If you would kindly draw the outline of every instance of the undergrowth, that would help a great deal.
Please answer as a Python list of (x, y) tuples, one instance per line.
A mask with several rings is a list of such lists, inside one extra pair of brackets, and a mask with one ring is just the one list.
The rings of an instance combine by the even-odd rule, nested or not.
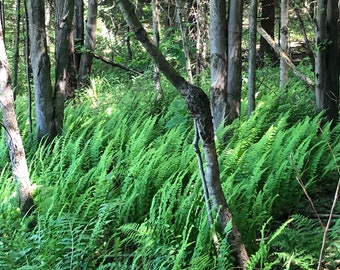
[[(33, 218), (21, 218), (17, 206), (3, 134), (0, 147), (1, 181), (0, 269), (232, 269), (234, 261), (231, 248), (225, 238), (220, 235), (220, 257), (216, 254), (211, 237), (211, 231), (205, 210), (195, 154), (192, 145), (193, 136), (192, 123), (182, 100), (171, 93), (163, 98), (162, 105), (155, 109), (154, 93), (145, 90), (129, 91), (125, 94), (115, 92), (116, 83), (105, 80), (93, 80), (87, 94), (79, 94), (75, 102), (70, 102), (66, 108), (64, 133), (49, 145), (35, 145), (29, 139), (23, 106), (17, 106), (25, 143), (32, 182), (36, 185), (34, 200), (37, 206), (34, 217), (35, 227), (29, 227)], [(340, 160), (339, 124), (331, 131), (329, 125), (322, 125), (322, 115), (315, 115), (307, 103), (304, 107), (298, 88), (292, 87), (292, 92), (283, 97), (280, 93), (263, 91), (258, 102), (258, 108), (250, 119), (237, 121), (217, 133), (217, 143), (223, 188), (250, 255), (249, 269), (315, 269), (322, 240), (322, 229), (306, 199), (298, 180), (302, 181), (304, 187), (313, 198), (333, 191), (339, 175), (335, 172)], [(332, 264), (339, 255), (339, 239), (340, 223), (337, 219), (330, 230), (327, 248), (327, 264)], [(19, 98), (20, 105), (25, 103)], [(323, 204), (317, 209), (323, 209)]]

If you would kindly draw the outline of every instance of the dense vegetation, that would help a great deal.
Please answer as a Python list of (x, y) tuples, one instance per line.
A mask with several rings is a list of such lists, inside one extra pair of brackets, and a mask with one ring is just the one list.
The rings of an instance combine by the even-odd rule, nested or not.
[[(149, 73), (134, 77), (127, 75), (118, 77), (103, 71), (92, 78), (90, 87), (78, 93), (76, 99), (69, 102), (66, 109), (64, 134), (49, 145), (36, 144), (29, 139), (25, 97), (18, 97), (16, 104), (19, 121), (26, 148), (32, 182), (36, 185), (35, 198), (37, 208), (34, 217), (21, 218), (17, 204), (4, 135), (1, 140), (0, 156), (1, 180), (0, 269), (228, 269), (232, 267), (233, 255), (226, 239), (220, 239), (220, 255), (216, 254), (204, 205), (203, 194), (194, 150), (192, 146), (193, 134), (192, 123), (183, 102), (172, 87), (163, 82), (164, 91), (163, 98), (157, 103)], [(304, 192), (310, 196), (319, 215), (329, 213), (339, 175), (340, 139), (340, 124), (330, 131), (329, 124), (323, 124), (322, 115), (315, 115), (312, 96), (301, 83), (293, 79), (289, 83), (288, 92), (282, 93), (277, 88), (277, 72), (272, 67), (259, 71), (259, 88), (256, 113), (248, 120), (243, 118), (229, 126), (219, 129), (216, 137), (220, 159), (221, 177), (225, 193), (251, 257), (248, 269), (315, 269), (321, 248), (323, 230)], [(328, 235), (325, 266), (334, 270), (340, 254), (340, 219), (334, 219)], [(201, 83), (210, 84), (202, 74)], [(246, 110), (246, 99), (242, 104)]]

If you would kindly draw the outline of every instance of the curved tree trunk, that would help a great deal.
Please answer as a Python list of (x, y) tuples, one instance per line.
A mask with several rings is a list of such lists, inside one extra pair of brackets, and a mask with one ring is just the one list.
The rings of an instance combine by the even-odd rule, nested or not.
[(8, 148), (11, 161), (13, 175), (19, 197), (19, 205), (22, 216), (29, 214), (33, 211), (34, 205), (32, 194), (33, 190), (32, 186), (30, 182), (28, 168), (26, 160), (25, 153), (21, 137), (19, 131), (17, 120), (14, 108), (14, 102), (13, 91), (10, 82), (10, 77), (9, 66), (4, 43), (2, 28), (0, 22), (0, 102), (2, 110), (3, 124), (6, 131), (6, 141)]
[(190, 112), (197, 126), (198, 133), (202, 144), (205, 160), (205, 168), (206, 184), (208, 191), (208, 196), (211, 200), (214, 209), (218, 215), (220, 226), (224, 229), (229, 221), (233, 223), (232, 230), (230, 237), (230, 242), (237, 252), (238, 264), (244, 270), (248, 257), (246, 250), (237, 227), (232, 218), (232, 215), (227, 204), (221, 185), (219, 168), (214, 138), (214, 132), (210, 107), (208, 98), (202, 89), (187, 82), (169, 63), (156, 45), (152, 41), (139, 21), (133, 11), (133, 7), (127, 0), (116, 0), (126, 20), (138, 39), (166, 77), (173, 84), (183, 97)]

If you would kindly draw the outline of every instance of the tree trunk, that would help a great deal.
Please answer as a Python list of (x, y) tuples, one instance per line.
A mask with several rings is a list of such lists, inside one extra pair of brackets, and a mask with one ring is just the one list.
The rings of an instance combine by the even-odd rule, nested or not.
[(232, 123), (236, 119), (240, 117), (241, 105), (242, 72), (242, 49), (241, 45), (242, 33), (242, 27), (243, 1), (235, 0), (230, 0), (229, 3), (228, 26), (228, 46), (227, 55), (228, 59), (227, 72), (227, 91), (226, 122), (227, 125)]
[[(289, 50), (288, 43), (288, 0), (281, 0), (280, 9), (281, 7), (281, 17), (280, 38), (280, 48), (288, 54), (288, 48)], [(280, 60), (280, 88), (284, 87), (288, 80), (288, 66), (284, 58), (281, 55)]]
[(21, 5), (20, 0), (17, 0), (16, 5), (16, 24), (14, 40), (14, 57), (13, 76), (13, 82), (14, 96), (14, 100), (18, 91), (18, 87), (17, 89), (18, 81), (18, 74), (19, 58), (20, 38), (20, 28), (21, 14), (20, 9)]
[(17, 189), (19, 200), (19, 205), (21, 213), (24, 216), (30, 214), (34, 208), (33, 196), (32, 198), (33, 189), (30, 182), (28, 168), (26, 160), (25, 153), (21, 137), (19, 131), (17, 120), (14, 108), (14, 100), (12, 88), (10, 82), (10, 75), (8, 61), (5, 48), (1, 22), (0, 23), (0, 101), (2, 110), (3, 124), (6, 131), (6, 142), (8, 147), (12, 168), (12, 172)]
[[(267, 32), (272, 39), (274, 39), (275, 16), (275, 4), (274, 0), (261, 0), (261, 19), (260, 23), (262, 28)], [(272, 48), (268, 43), (262, 36), (260, 39), (260, 44), (259, 53), (262, 58), (266, 55), (268, 55), (273, 62), (276, 59), (274, 50)]]
[(249, 65), (248, 70), (248, 119), (251, 115), (255, 108), (255, 104), (256, 82), (256, 48), (257, 18), (258, 0), (250, 0), (249, 15), (249, 56), (248, 61)]
[(86, 22), (85, 43), (85, 47), (86, 51), (82, 54), (80, 63), (79, 76), (79, 87), (85, 86), (89, 84), (89, 76), (92, 70), (93, 50), (95, 49), (96, 39), (97, 16), (98, 0), (88, 0), (88, 13)]
[(315, 68), (316, 88), (315, 87), (317, 111), (325, 110), (328, 120), (333, 121), (334, 126), (338, 118), (339, 104), (339, 23), (338, 21), (339, 17), (338, 0), (318, 0), (317, 16), (316, 39), (318, 51), (317, 49)]
[(133, 7), (129, 1), (121, 0), (116, 0), (126, 20), (135, 34), (137, 39), (141, 42), (146, 50), (160, 69), (160, 70), (167, 78), (178, 90), (184, 99), (191, 114), (197, 126), (199, 136), (202, 143), (206, 166), (205, 170), (207, 187), (209, 197), (216, 212), (223, 230), (229, 221), (233, 223), (232, 230), (230, 237), (230, 242), (237, 252), (239, 266), (245, 269), (246, 262), (248, 259), (247, 253), (241, 239), (241, 237), (236, 225), (233, 221), (232, 216), (226, 201), (222, 188), (220, 178), (219, 168), (214, 138), (214, 133), (212, 121), (211, 112), (209, 105), (209, 99), (202, 89), (189, 83), (182, 77), (178, 73), (169, 63), (159, 49), (151, 40), (137, 18), (133, 11)]
[(45, 137), (49, 140), (54, 138), (55, 134), (51, 134), (53, 121), (53, 109), (52, 90), (50, 70), (50, 59), (48, 53), (45, 28), (45, 6), (44, 0), (29, 0), (28, 3), (29, 27), (30, 45), (30, 51), (33, 73), (35, 96), (36, 122), (37, 134), (38, 141)]
[(75, 62), (77, 73), (79, 73), (80, 62), (81, 58), (81, 50), (84, 45), (84, 4), (83, 0), (77, 0), (76, 2), (75, 0), (74, 23), (75, 27), (74, 28), (74, 32), (73, 39), (74, 37), (75, 55)]
[(226, 101), (227, 69), (227, 53), (226, 43), (227, 39), (226, 34), (227, 32), (226, 27), (227, 23), (226, 18), (226, 0), (210, 0), (210, 52), (211, 86), (210, 90), (211, 106), (214, 130), (217, 130), (220, 124), (224, 121), (226, 112)]
[(62, 132), (64, 116), (64, 106), (66, 94), (67, 89), (70, 87), (70, 68), (69, 64), (74, 61), (70, 60), (70, 54), (72, 25), (74, 10), (74, 6), (75, 0), (56, 0), (56, 6), (55, 4), (56, 14), (56, 57), (56, 67), (55, 74), (56, 78), (54, 95), (53, 106), (54, 104), (53, 119), (54, 123), (53, 128), (56, 130), (52, 133), (61, 134)]
[[(159, 4), (158, 0), (152, 0), (152, 11), (153, 31), (153, 40), (156, 46), (159, 47), (160, 37), (160, 13)], [(157, 93), (157, 100), (161, 99), (162, 94), (161, 81), (160, 71), (157, 65), (155, 65), (154, 68), (154, 76), (153, 74), (154, 86), (155, 90)]]

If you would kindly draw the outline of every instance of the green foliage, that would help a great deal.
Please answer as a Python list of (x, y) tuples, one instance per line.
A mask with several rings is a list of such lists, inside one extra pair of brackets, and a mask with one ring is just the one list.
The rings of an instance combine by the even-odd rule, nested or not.
[[(205, 210), (195, 154), (191, 144), (193, 136), (192, 123), (182, 100), (175, 96), (171, 89), (167, 91), (161, 105), (155, 105), (155, 96), (149, 83), (141, 84), (144, 75), (124, 82), (114, 77), (93, 79), (89, 88), (66, 106), (64, 133), (49, 145), (35, 145), (30, 143), (25, 116), (25, 106), (17, 106), (19, 119), (26, 148), (31, 177), (36, 187), (34, 200), (37, 206), (34, 218), (37, 225), (31, 228), (32, 218), (21, 218), (17, 205), (4, 138), (1, 140), (0, 163), (3, 168), (0, 175), (1, 183), (0, 269), (232, 269), (235, 261), (232, 249), (226, 238), (232, 227), (226, 227), (226, 235), (219, 235), (220, 247), (218, 255), (213, 244), (211, 230)], [(339, 161), (339, 124), (331, 131), (329, 125), (321, 125), (322, 115), (315, 116), (309, 105), (302, 102), (303, 93), (299, 92), (299, 86), (292, 86), (292, 90), (285, 95), (265, 90), (259, 94), (258, 107), (251, 118), (246, 121), (242, 119), (217, 132), (217, 143), (223, 188), (250, 255), (249, 269), (314, 269), (322, 239), (322, 231), (316, 219), (308, 217), (310, 205), (305, 203), (303, 191), (297, 179), (301, 181), (310, 195), (317, 196), (321, 185), (324, 193), (333, 191), (338, 176), (336, 168)], [(333, 264), (339, 253), (339, 222), (335, 221), (331, 231), (327, 248), (328, 262)], [(24, 100), (20, 97), (17, 104), (23, 104)]]

